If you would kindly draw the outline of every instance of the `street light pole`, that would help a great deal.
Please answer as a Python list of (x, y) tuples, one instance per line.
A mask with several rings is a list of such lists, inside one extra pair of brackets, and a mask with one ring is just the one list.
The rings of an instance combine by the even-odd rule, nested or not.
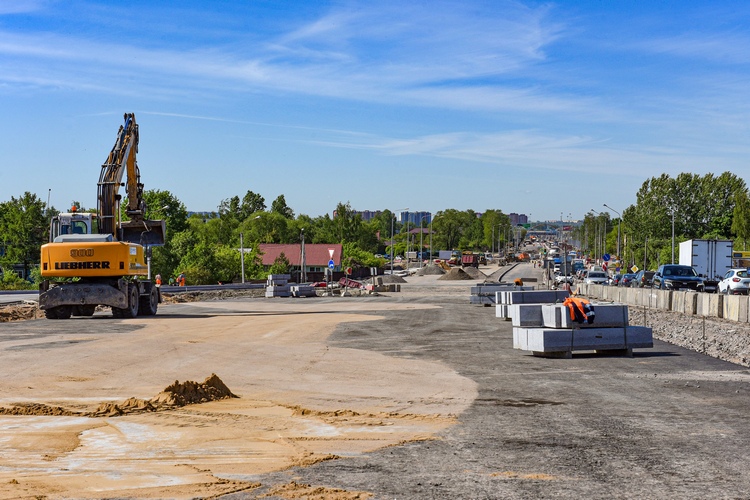
[[(391, 274), (393, 274), (394, 254), (394, 227), (395, 211), (391, 218), (391, 249), (390, 253), (391, 269)], [(402, 209), (398, 209), (397, 212), (402, 212), (408, 210), (408, 208), (404, 208)]]
[(241, 283), (244, 284), (245, 282), (245, 275), (244, 254), (243, 234), (241, 231), (240, 236), (240, 241), (241, 263)]
[(672, 205), (672, 264), (674, 264), (674, 205)]
[[(420, 270), (423, 266), (423, 233), (422, 222), (426, 217), (430, 217), (431, 220), (431, 213), (428, 215), (423, 215), (420, 220)], [(431, 250), (430, 253), (431, 255)], [(431, 221), (430, 222), (431, 225)]]
[(609, 207), (606, 203), (602, 205), (608, 208), (614, 212), (618, 214), (618, 224), (617, 245), (617, 253), (618, 261), (620, 258), (620, 227), (622, 220), (622, 216), (619, 212)]

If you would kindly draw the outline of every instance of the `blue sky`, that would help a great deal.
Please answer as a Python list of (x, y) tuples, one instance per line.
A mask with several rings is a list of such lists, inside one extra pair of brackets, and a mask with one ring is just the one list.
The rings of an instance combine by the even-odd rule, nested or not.
[(490, 208), (530, 214), (532, 219), (578, 218), (605, 203), (619, 211), (634, 203), (637, 190), (650, 176), (730, 171), (750, 182), (750, 4), (743, 2), (614, 2), (602, 0), (550, 2), (461, 1), (367, 2), (245, 1), (154, 1), (1, 0), (0, 17), (0, 201), (31, 191), (61, 210), (74, 199), (94, 207), (99, 168), (111, 149), (124, 112), (134, 112), (140, 127), (139, 166), (146, 189), (169, 190), (192, 210), (214, 210), (223, 199), (252, 190), (264, 196), (268, 205), (281, 193), (295, 212), (315, 216), (331, 212), (340, 200), (359, 210), (400, 209), (435, 212), (447, 208), (483, 210)]

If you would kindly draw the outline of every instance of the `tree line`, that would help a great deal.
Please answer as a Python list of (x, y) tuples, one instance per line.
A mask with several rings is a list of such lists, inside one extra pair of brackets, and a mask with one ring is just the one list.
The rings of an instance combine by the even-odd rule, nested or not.
[(658, 265), (672, 262), (673, 240), (675, 260), (678, 260), (678, 243), (690, 239), (723, 239), (734, 240), (734, 249), (745, 250), (750, 240), (750, 203), (746, 182), (731, 172), (725, 172), (719, 175), (682, 173), (673, 178), (666, 174), (646, 179), (636, 194), (636, 202), (622, 210), (622, 218), (610, 218), (609, 213), (591, 211), (585, 215), (581, 225), (574, 232), (575, 239), (581, 242), (583, 249), (592, 255), (600, 256), (604, 253), (616, 254), (618, 246), (618, 225), (620, 236), (620, 257), (626, 267), (638, 266), (643, 269), (655, 269)]
[[(433, 215), (431, 223), (426, 217), (418, 224), (397, 222), (395, 215), (389, 209), (366, 221), (346, 202), (338, 203), (334, 213), (313, 217), (304, 214), (296, 215), (281, 194), (267, 207), (264, 196), (249, 190), (242, 197), (234, 196), (221, 201), (215, 212), (190, 214), (184, 203), (169, 191), (147, 190), (144, 194), (148, 219), (165, 220), (167, 231), (164, 245), (152, 248), (151, 266), (153, 275), (160, 273), (164, 281), (185, 272), (188, 284), (208, 284), (238, 280), (241, 273), (240, 246), (245, 249), (245, 279), (264, 279), (269, 270), (262, 266), (258, 245), (262, 243), (300, 244), (303, 233), (306, 243), (341, 243), (343, 247), (343, 265), (349, 267), (384, 267), (387, 261), (384, 254), (405, 255), (408, 250), (424, 252), (430, 248), (430, 233), (433, 248), (487, 250), (505, 243), (511, 236), (509, 217), (498, 210), (488, 210), (480, 214), (472, 210), (447, 209)], [(13, 271), (21, 268), (29, 272), (36, 283), (40, 281), (38, 271), (41, 245), (47, 242), (50, 220), (61, 211), (48, 206), (34, 194), (27, 192), (22, 196), (0, 204), (0, 267), (3, 271), (3, 288), (29, 286), (28, 282), (19, 279)], [(271, 271), (283, 272), (285, 263), (277, 261)], [(80, 212), (91, 212), (74, 200), (72, 204)], [(411, 231), (416, 227), (431, 228), (421, 234)], [(121, 217), (128, 219), (123, 210)]]
[[(235, 196), (222, 200), (215, 211), (207, 214), (190, 214), (184, 203), (169, 191), (149, 190), (144, 193), (148, 219), (165, 219), (167, 230), (165, 245), (152, 248), (152, 274), (160, 273), (165, 280), (184, 271), (190, 284), (204, 284), (237, 280), (241, 272), (240, 245), (249, 250), (245, 255), (245, 275), (247, 279), (264, 279), (268, 270), (263, 268), (257, 246), (261, 243), (300, 244), (303, 232), (306, 243), (341, 243), (343, 247), (343, 265), (355, 267), (383, 267), (393, 244), (393, 255), (405, 255), (407, 250), (420, 251), (435, 249), (489, 251), (501, 248), (518, 236), (507, 214), (494, 208), (483, 211), (446, 209), (416, 223), (399, 223), (389, 209), (366, 221), (348, 203), (338, 202), (334, 213), (313, 217), (295, 213), (281, 194), (268, 207), (262, 195), (249, 190), (242, 197)], [(605, 211), (587, 214), (573, 233), (585, 253), (595, 257), (604, 253), (616, 254), (620, 227), (620, 254), (625, 264), (648, 268), (670, 261), (673, 220), (676, 242), (699, 238), (735, 239), (735, 248), (745, 247), (750, 239), (750, 202), (745, 181), (728, 171), (719, 175), (679, 174), (675, 179), (665, 174), (646, 180), (636, 194), (636, 203), (623, 210), (621, 219), (612, 217)], [(0, 267), (3, 272), (3, 288), (26, 286), (12, 271), (21, 268), (29, 271), (37, 284), (40, 246), (48, 241), (49, 221), (61, 211), (47, 205), (34, 194), (28, 192), (0, 204)], [(273, 270), (283, 269), (285, 262), (277, 262)], [(415, 227), (429, 228), (420, 235)], [(74, 200), (79, 211), (88, 211)]]

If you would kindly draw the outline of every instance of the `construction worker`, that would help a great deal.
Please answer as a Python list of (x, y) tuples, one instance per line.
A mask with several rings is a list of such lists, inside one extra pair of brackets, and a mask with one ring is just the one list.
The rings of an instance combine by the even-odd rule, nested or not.
[(162, 283), (162, 279), (160, 274), (157, 274), (155, 278), (155, 281), (156, 287), (160, 287)]
[(184, 287), (185, 285), (185, 283), (186, 277), (184, 272), (182, 272), (178, 277), (178, 286), (180, 286)]

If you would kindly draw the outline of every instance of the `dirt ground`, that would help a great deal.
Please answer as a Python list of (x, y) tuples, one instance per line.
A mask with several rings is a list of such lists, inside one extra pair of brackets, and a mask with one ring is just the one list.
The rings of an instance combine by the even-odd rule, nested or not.
[[(116, 321), (105, 312), (90, 317), (61, 321), (33, 320), (5, 325), (0, 336), (2, 351), (0, 404), (7, 414), (0, 416), (0, 498), (38, 497), (65, 498), (139, 497), (144, 498), (195, 498), (258, 488), (257, 476), (267, 472), (334, 459), (415, 440), (429, 439), (438, 431), (452, 425), (476, 395), (476, 384), (441, 363), (410, 361), (364, 351), (329, 347), (325, 341), (339, 323), (380, 321), (379, 310), (429, 308), (434, 306), (347, 301), (238, 299), (163, 305), (155, 318)], [(237, 398), (151, 411), (132, 411), (134, 401), (154, 401), (173, 380), (201, 380), (215, 372)], [(282, 496), (308, 494), (316, 488), (286, 482), (277, 493)], [(352, 493), (333, 489), (325, 497), (351, 498)]]
[[(104, 313), (62, 321), (30, 320), (0, 325), (0, 413), (0, 498), (222, 498), (226, 500), (311, 498), (750, 498), (750, 438), (746, 413), (750, 404), (750, 372), (745, 368), (662, 342), (627, 359), (578, 352), (569, 360), (535, 358), (512, 348), (511, 324), (495, 317), (495, 309), (469, 305), (469, 288), (475, 281), (439, 281), (437, 275), (409, 277), (399, 292), (372, 297), (283, 299), (243, 298), (163, 304), (155, 317), (121, 320)], [(201, 403), (212, 391), (199, 383), (220, 387), (213, 374), (235, 395)], [(537, 271), (523, 264), (504, 278), (533, 277)], [(198, 394), (184, 405), (164, 405), (185, 393)], [(495, 281), (503, 270), (488, 267), (481, 271)]]

